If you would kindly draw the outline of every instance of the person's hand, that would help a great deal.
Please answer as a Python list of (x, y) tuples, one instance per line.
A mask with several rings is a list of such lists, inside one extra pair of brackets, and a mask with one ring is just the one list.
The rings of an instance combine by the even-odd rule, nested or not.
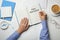
[(28, 22), (29, 22), (27, 18), (23, 18), (20, 23), (20, 27), (18, 28), (17, 32), (21, 34), (29, 28)]
[(40, 15), (41, 20), (47, 20), (47, 16), (45, 12), (44, 11), (40, 11), (42, 12), (39, 12), (39, 17)]

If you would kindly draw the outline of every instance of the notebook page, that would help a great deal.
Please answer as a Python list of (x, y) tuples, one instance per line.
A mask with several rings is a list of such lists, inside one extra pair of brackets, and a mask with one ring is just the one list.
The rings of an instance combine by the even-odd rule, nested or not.
[(41, 22), (39, 15), (39, 13), (41, 10), (39, 4), (32, 4), (34, 5), (29, 5), (26, 7), (27, 13), (29, 18), (30, 24), (34, 24), (40, 22)]
[(11, 7), (2, 7), (1, 10), (1, 17), (12, 17), (12, 14)]

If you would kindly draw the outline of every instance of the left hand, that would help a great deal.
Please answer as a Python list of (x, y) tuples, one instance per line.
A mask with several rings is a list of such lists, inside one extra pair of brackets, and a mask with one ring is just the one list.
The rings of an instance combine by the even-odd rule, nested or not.
[(29, 20), (27, 18), (23, 18), (20, 23), (20, 27), (18, 28), (17, 32), (21, 34), (29, 28), (29, 24), (28, 26)]

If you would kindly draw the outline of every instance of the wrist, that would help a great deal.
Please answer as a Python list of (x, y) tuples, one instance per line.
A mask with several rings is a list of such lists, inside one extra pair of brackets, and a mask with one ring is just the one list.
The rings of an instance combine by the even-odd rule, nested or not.
[(41, 20), (47, 20), (47, 17), (42, 17)]
[(22, 34), (22, 31), (19, 27), (17, 31), (19, 34)]
[(43, 20), (47, 20), (45, 17), (44, 19), (40, 19)]

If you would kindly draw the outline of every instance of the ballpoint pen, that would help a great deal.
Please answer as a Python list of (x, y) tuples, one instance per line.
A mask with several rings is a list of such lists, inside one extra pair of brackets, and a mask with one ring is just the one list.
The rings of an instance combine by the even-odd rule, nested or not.
[(30, 25), (29, 26), (29, 27), (37, 25), (41, 23), (42, 22), (40, 22)]

